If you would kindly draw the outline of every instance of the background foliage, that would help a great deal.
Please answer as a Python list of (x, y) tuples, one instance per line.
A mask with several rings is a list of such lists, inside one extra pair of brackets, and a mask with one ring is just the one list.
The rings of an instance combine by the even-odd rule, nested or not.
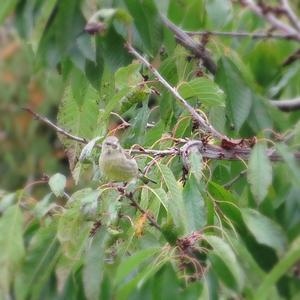
[[(1, 32), (0, 63), (1, 116), (0, 125), (0, 299), (293, 299), (300, 299), (299, 261), (300, 257), (300, 167), (293, 154), (299, 147), (300, 136), (299, 111), (282, 112), (269, 100), (293, 98), (300, 95), (300, 61), (284, 64), (287, 58), (299, 48), (299, 42), (290, 39), (210, 36), (194, 36), (194, 41), (202, 41), (217, 65), (216, 75), (211, 74), (194, 54), (178, 43), (173, 34), (163, 23), (160, 14), (164, 15), (181, 29), (188, 31), (268, 31), (269, 24), (248, 9), (228, 0), (192, 0), (188, 1), (122, 0), (109, 1), (51, 0), (5, 0), (0, 7)], [(248, 161), (209, 160), (192, 151), (188, 158), (189, 171), (184, 168), (186, 162), (179, 155), (158, 156), (153, 164), (150, 155), (136, 154), (137, 162), (158, 184), (144, 185), (140, 182), (120, 191), (105, 185), (98, 166), (99, 148), (93, 146), (109, 133), (118, 135), (123, 146), (128, 149), (136, 144), (148, 149), (164, 150), (179, 148), (189, 139), (206, 139), (212, 144), (218, 143), (194, 124), (189, 114), (157, 80), (147, 68), (139, 63), (124, 46), (127, 40), (132, 44), (188, 102), (219, 131), (233, 138), (258, 138)], [(93, 141), (86, 146), (55, 132), (44, 124), (33, 120), (31, 115), (21, 109), (24, 105), (53, 120), (69, 133)], [(267, 149), (272, 149), (281, 155), (281, 162), (270, 162)], [(87, 22), (98, 32), (93, 35), (85, 30)], [(294, 11), (300, 13), (299, 1), (291, 1)], [(150, 225), (149, 217), (156, 221), (159, 228)], [(277, 5), (278, 1), (268, 1), (272, 5)], [(97, 19), (91, 18), (98, 10)]]

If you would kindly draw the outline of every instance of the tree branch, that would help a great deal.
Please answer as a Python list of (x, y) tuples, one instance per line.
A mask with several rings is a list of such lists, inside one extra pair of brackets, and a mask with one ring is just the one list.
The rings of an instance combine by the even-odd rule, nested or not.
[(299, 110), (300, 108), (300, 97), (294, 99), (280, 100), (270, 100), (271, 104), (276, 107), (283, 111), (292, 111)]
[(183, 105), (188, 112), (192, 115), (193, 119), (197, 122), (198, 126), (214, 137), (222, 141), (223, 140), (231, 140), (226, 136), (224, 135), (219, 132), (210, 124), (202, 117), (198, 114), (194, 108), (179, 94), (176, 89), (171, 86), (153, 66), (141, 55), (129, 44), (125, 45), (130, 53), (138, 59), (154, 74), (157, 79), (175, 98), (179, 103)]
[[(155, 157), (162, 157), (175, 155), (183, 157), (183, 159), (187, 157), (191, 148), (195, 147), (197, 149), (204, 159), (225, 160), (248, 160), (250, 156), (251, 151), (251, 147), (244, 146), (240, 146), (236, 145), (229, 149), (226, 149), (220, 146), (204, 143), (200, 140), (184, 140), (186, 141), (181, 147), (175, 146), (169, 149), (164, 150), (150, 149), (145, 149), (141, 147), (138, 149), (131, 150), (130, 153), (135, 154), (144, 154), (149, 155)], [(67, 131), (59, 127), (46, 118), (40, 115), (28, 108), (24, 109), (34, 116), (38, 120), (44, 123), (51, 128), (55, 130), (59, 133), (64, 135), (68, 138), (84, 144), (86, 144), (90, 141), (87, 139), (69, 134)], [(274, 149), (267, 149), (267, 155), (271, 161), (278, 161), (282, 160), (281, 156), (274, 151)], [(294, 157), (299, 160), (300, 158), (300, 152), (295, 152)], [(101, 144), (96, 144), (94, 147), (101, 148)]]
[(128, 199), (132, 204), (132, 206), (137, 208), (142, 214), (146, 215), (147, 218), (150, 224), (156, 228), (161, 231), (161, 227), (157, 222), (146, 210), (142, 208), (138, 202), (134, 200), (133, 195), (133, 193), (127, 192), (124, 187), (118, 187), (117, 189), (120, 193), (120, 194)]
[(270, 38), (277, 39), (281, 39), (290, 40), (290, 38), (285, 34), (274, 33), (256, 32), (233, 32), (213, 31), (185, 31), (188, 35), (192, 36), (197, 35), (203, 36), (207, 35), (210, 36), (210, 35), (215, 36), (234, 37), (243, 38), (264, 39), (272, 39)]
[(286, 15), (290, 21), (290, 22), (294, 27), (294, 28), (300, 32), (300, 21), (299, 19), (294, 12), (290, 6), (288, 0), (280, 0), (282, 8), (285, 10)]
[(162, 20), (166, 27), (170, 29), (175, 35), (175, 36), (180, 44), (184, 47), (191, 51), (195, 56), (203, 60), (203, 64), (211, 73), (215, 75), (217, 70), (217, 66), (213, 60), (212, 60), (211, 56), (208, 51), (204, 48), (204, 46), (200, 44), (195, 42), (188, 34), (178, 27), (164, 16), (162, 14), (161, 16)]
[(87, 144), (88, 142), (89, 141), (84, 138), (82, 138), (71, 134), (56, 125), (47, 118), (40, 115), (35, 112), (31, 109), (27, 107), (22, 109), (28, 112), (32, 115), (38, 120), (43, 122), (44, 123), (48, 126), (53, 128), (54, 130), (63, 135), (71, 139), (84, 144)]
[(239, 0), (240, 4), (246, 6), (256, 14), (264, 19), (269, 23), (273, 26), (272, 27), (284, 33), (288, 38), (300, 41), (300, 32), (293, 27), (283, 22), (276, 17), (274, 15), (270, 10), (266, 9), (261, 5), (256, 4), (253, 0)]

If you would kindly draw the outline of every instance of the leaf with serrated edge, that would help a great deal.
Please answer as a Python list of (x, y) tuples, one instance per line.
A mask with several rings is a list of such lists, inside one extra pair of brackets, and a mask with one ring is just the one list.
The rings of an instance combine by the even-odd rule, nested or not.
[(248, 180), (250, 184), (250, 188), (257, 201), (259, 205), (266, 196), (268, 192), (268, 189), (272, 182), (272, 166), (266, 152), (266, 146), (262, 144), (256, 144), (252, 150), (249, 161), (248, 170)]

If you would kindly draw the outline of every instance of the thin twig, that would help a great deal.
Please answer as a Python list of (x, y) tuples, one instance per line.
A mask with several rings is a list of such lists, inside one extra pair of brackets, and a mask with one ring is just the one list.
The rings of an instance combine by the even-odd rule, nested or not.
[[(133, 125), (128, 122), (121, 116), (119, 114), (114, 112), (110, 112), (110, 114), (115, 116), (121, 121), (125, 128), (126, 127), (130, 127)], [(153, 128), (155, 125), (156, 124), (148, 123), (146, 125), (147, 128)]]
[(238, 180), (244, 175), (247, 173), (247, 169), (246, 169), (242, 171), (235, 177), (228, 182), (223, 185), (224, 188), (227, 189), (229, 188)]
[(133, 193), (127, 192), (126, 191), (124, 187), (118, 187), (117, 189), (121, 194), (123, 196), (129, 199), (132, 204), (132, 206), (136, 207), (142, 214), (146, 216), (150, 224), (156, 228), (161, 231), (161, 227), (157, 222), (146, 210), (142, 208), (138, 202), (134, 200), (133, 195)]
[(187, 34), (193, 36), (198, 35), (202, 36), (206, 35), (211, 36), (209, 35), (215, 36), (234, 37), (243, 38), (264, 39), (272, 39), (270, 38), (279, 39), (285, 39), (289, 40), (289, 39), (286, 35), (286, 34), (275, 33), (255, 32), (233, 32), (213, 31), (185, 31)]
[(256, 14), (264, 19), (269, 23), (273, 26), (272, 27), (284, 33), (288, 37), (295, 40), (300, 41), (300, 33), (291, 26), (286, 23), (283, 22), (276, 17), (268, 10), (264, 10), (262, 6), (257, 4), (252, 0), (239, 0), (242, 6), (243, 5), (247, 7), (251, 10)]
[(87, 144), (88, 142), (89, 141), (84, 138), (83, 138), (73, 135), (69, 133), (65, 130), (59, 127), (49, 120), (49, 119), (38, 114), (31, 109), (27, 107), (22, 109), (28, 112), (32, 115), (38, 120), (41, 121), (50, 127), (51, 127), (56, 131), (61, 134), (71, 139), (84, 144)]
[(284, 100), (272, 100), (270, 101), (272, 105), (278, 108), (283, 111), (292, 111), (299, 110), (300, 108), (300, 97), (297, 98)]
[(290, 6), (289, 1), (287, 0), (280, 0), (282, 8), (283, 8), (286, 14), (286, 15), (290, 22), (294, 27), (294, 28), (300, 32), (300, 21), (299, 19), (294, 12)]
[(140, 54), (129, 44), (125, 45), (130, 53), (138, 59), (152, 72), (157, 79), (175, 98), (178, 102), (182, 104), (188, 112), (192, 115), (193, 119), (197, 122), (198, 126), (216, 138), (222, 141), (223, 140), (229, 140), (229, 138), (217, 131), (211, 124), (207, 123), (205, 119), (201, 117), (191, 105), (180, 95), (176, 89), (171, 86), (153, 66)]
[[(163, 150), (139, 148), (131, 151), (132, 154), (144, 154), (149, 155), (155, 157), (161, 157), (177, 155), (178, 156), (183, 156), (186, 152), (186, 148), (196, 147), (203, 158), (207, 159), (224, 160), (248, 160), (250, 156), (251, 151), (251, 147), (241, 147), (237, 145), (232, 147), (231, 149), (226, 149), (220, 146), (215, 145), (211, 144), (204, 144), (199, 140), (186, 140), (186, 142), (182, 141), (183, 146), (179, 148), (175, 146), (169, 149)], [(38, 114), (30, 109), (25, 109), (37, 119), (44, 123), (58, 132), (64, 135), (68, 138), (84, 144), (86, 144), (90, 141), (84, 138), (72, 135), (67, 133), (67, 131), (59, 127), (46, 118)], [(278, 161), (282, 160), (281, 156), (272, 149), (267, 149), (267, 155), (271, 161)], [(300, 152), (295, 152), (294, 157), (299, 160), (300, 158)], [(101, 144), (96, 144), (94, 147), (101, 148)]]

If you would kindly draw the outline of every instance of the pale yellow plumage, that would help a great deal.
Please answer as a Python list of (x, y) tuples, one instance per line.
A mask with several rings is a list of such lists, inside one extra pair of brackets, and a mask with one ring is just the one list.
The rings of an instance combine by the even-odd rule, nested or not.
[(99, 161), (100, 168), (103, 174), (109, 181), (122, 182), (129, 182), (138, 177), (139, 169), (138, 171), (138, 166), (135, 160), (128, 155), (126, 153), (121, 146), (117, 137), (113, 136), (108, 136), (104, 141), (102, 145), (102, 151), (100, 156)]

